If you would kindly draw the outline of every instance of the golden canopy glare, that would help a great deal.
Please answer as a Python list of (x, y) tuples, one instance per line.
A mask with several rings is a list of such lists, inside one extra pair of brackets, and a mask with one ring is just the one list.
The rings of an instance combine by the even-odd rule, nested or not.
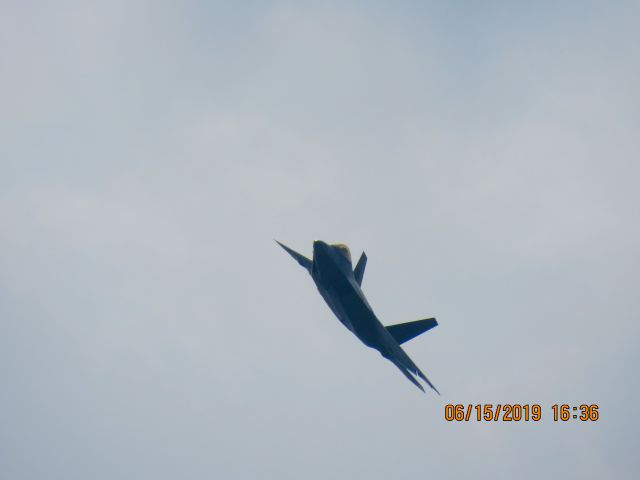
[(332, 246), (338, 249), (338, 250), (350, 263), (352, 262), (349, 248), (344, 244), (333, 244)]

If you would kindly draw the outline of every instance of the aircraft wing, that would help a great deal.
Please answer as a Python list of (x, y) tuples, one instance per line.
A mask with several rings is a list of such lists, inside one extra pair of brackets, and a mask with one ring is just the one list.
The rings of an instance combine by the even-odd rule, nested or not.
[(302, 266), (310, 273), (313, 265), (312, 261), (308, 258), (296, 252), (285, 245), (281, 243), (276, 240), (276, 243), (282, 247), (288, 253)]

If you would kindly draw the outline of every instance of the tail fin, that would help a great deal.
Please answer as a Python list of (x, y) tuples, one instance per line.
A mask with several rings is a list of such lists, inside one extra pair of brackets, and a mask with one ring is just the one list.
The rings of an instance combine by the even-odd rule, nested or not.
[(354, 275), (359, 286), (360, 285), (361, 285), (367, 261), (367, 257), (365, 253), (366, 252), (363, 252), (354, 270)]
[(385, 327), (398, 343), (401, 344), (437, 326), (438, 324), (435, 318), (430, 318)]
[(405, 376), (408, 379), (415, 385), (424, 393), (426, 393), (424, 388), (414, 377), (406, 367), (398, 362), (393, 362), (398, 368)]
[(417, 366), (410, 361), (410, 365), (407, 365), (397, 359), (393, 359), (389, 358), (396, 366), (405, 376), (408, 379), (415, 385), (424, 393), (425, 391), (424, 387), (415, 379), (413, 375), (417, 376), (423, 380), (439, 395), (441, 394), (437, 389), (422, 372)]

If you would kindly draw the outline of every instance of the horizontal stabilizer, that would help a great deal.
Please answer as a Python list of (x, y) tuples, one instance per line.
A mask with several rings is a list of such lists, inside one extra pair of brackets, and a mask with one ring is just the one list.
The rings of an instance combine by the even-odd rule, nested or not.
[(361, 285), (367, 261), (367, 257), (365, 253), (366, 252), (363, 252), (354, 270), (354, 275), (358, 285)]
[(438, 324), (435, 318), (430, 318), (385, 327), (398, 343), (401, 344), (413, 338), (438, 325)]
[(310, 259), (298, 253), (281, 243), (276, 240), (276, 244), (277, 243), (294, 258), (297, 262), (311, 273), (313, 263)]

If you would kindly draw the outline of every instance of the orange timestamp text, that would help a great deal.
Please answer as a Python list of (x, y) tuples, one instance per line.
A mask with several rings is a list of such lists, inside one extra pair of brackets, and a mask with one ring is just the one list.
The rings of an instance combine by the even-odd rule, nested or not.
[[(444, 417), (447, 422), (463, 422), (475, 421), (496, 422), (500, 421), (505, 422), (538, 422), (542, 420), (543, 410), (540, 404), (489, 404), (446, 404), (444, 410)], [(553, 404), (551, 410), (553, 421), (559, 421), (566, 422), (571, 420), (588, 421), (596, 422), (599, 418), (599, 407), (595, 404), (582, 404), (574, 406), (567, 404)]]

